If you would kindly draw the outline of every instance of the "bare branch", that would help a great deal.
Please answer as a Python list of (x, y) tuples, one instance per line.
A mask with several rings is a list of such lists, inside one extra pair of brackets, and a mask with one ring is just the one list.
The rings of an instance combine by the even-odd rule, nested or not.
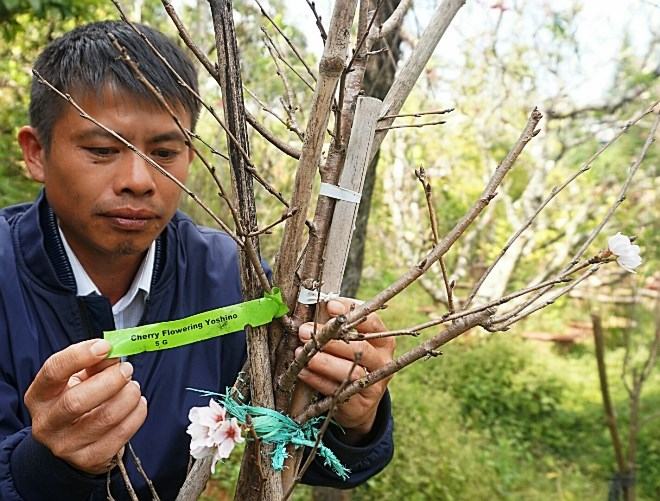
[[(438, 229), (436, 213), (432, 195), (432, 187), (426, 176), (425, 171), (421, 166), (419, 170), (415, 170), (415, 174), (421, 183), (424, 190), (428, 210), (430, 218), (433, 240), (433, 244), (437, 245), (439, 240), (438, 233)], [(452, 288), (450, 285), (443, 257), (439, 257), (439, 263), (441, 268), (442, 276), (445, 287), (449, 312), (452, 313), (454, 309), (452, 294)]]
[[(422, 330), (438, 325), (456, 320), (466, 316), (475, 314), (490, 308), (494, 308), (524, 295), (529, 294), (537, 290), (562, 283), (570, 282), (572, 279), (566, 276), (561, 276), (521, 290), (517, 291), (474, 308), (446, 314), (439, 318), (428, 321), (405, 329), (388, 331), (380, 333), (374, 333), (358, 334), (354, 337), (359, 338), (362, 336), (372, 336), (375, 338), (377, 334), (382, 334), (382, 337), (404, 335), (416, 335)], [(354, 328), (356, 323), (352, 322), (343, 326), (342, 331)]]
[(135, 452), (129, 440), (127, 444), (128, 449), (135, 464), (136, 468), (145, 480), (148, 486), (152, 496), (152, 501), (160, 501), (160, 499), (151, 480), (148, 476), (143, 468), (141, 461)]
[[(541, 113), (535, 108), (531, 113), (527, 123), (519, 138), (500, 165), (496, 169), (480, 197), (447, 235), (418, 263), (400, 277), (388, 287), (346, 315), (342, 315), (325, 324), (317, 338), (318, 345), (322, 346), (330, 340), (338, 338), (340, 329), (346, 324), (352, 324), (381, 308), (385, 303), (405, 289), (430, 268), (438, 259), (444, 255), (496, 195), (496, 190), (528, 142), (537, 134), (536, 127), (541, 118)], [(316, 342), (308, 341), (277, 384), (281, 385), (294, 379), (306, 364), (316, 351)]]
[[(350, 72), (356, 59), (360, 53), (364, 53), (370, 49), (363, 50), (363, 46), (367, 40), (371, 29), (373, 26), (377, 15), (382, 5), (384, 0), (378, 0), (375, 9), (370, 13), (371, 15), (367, 25), (363, 32), (358, 34), (359, 38), (351, 58), (346, 66), (345, 73)], [(364, 6), (368, 9), (369, 0), (365, 0)]]
[[(219, 190), (219, 195), (226, 203), (231, 213), (238, 232), (241, 236), (245, 234), (244, 224), (242, 218), (237, 211), (216, 174), (215, 167), (211, 166), (194, 146), (189, 135), (187, 135), (187, 129), (183, 127), (177, 115), (165, 99), (160, 90), (155, 88), (146, 78), (137, 65), (130, 57), (128, 53), (124, 47), (120, 45), (112, 33), (108, 33), (115, 47), (120, 53), (123, 60), (127, 63), (138, 79), (158, 100), (161, 105), (166, 109), (179, 129), (184, 135), (189, 146), (203, 163), (213, 178)], [(248, 238), (243, 243), (243, 248), (247, 255), (264, 290), (270, 291), (270, 284), (261, 264), (258, 253), (253, 244)]]
[(389, 130), (393, 129), (410, 128), (418, 128), (428, 126), (445, 124), (447, 121), (431, 121), (433, 122), (428, 122), (416, 124), (393, 125), (385, 127), (377, 128), (375, 132), (380, 132)]
[[(263, 187), (283, 204), (288, 207), (288, 204), (280, 192), (274, 189), (257, 171), (248, 154), (224, 122), (217, 114), (214, 108), (206, 103), (198, 93), (188, 85), (185, 81), (171, 65), (167, 59), (156, 49), (147, 36), (135, 27), (126, 17), (119, 3), (115, 0), (111, 0), (118, 10), (120, 14), (121, 19), (129, 25), (142, 39), (175, 77), (180, 85), (193, 95), (209, 112), (226, 134), (229, 140), (237, 149), (246, 162), (248, 171)], [(250, 124), (250, 115), (247, 113), (247, 120)], [(280, 147), (281, 141), (277, 144), (272, 141), (276, 146)], [(217, 82), (221, 85), (221, 81)]]
[(399, 29), (403, 22), (403, 20), (412, 3), (412, 0), (401, 0), (401, 1), (389, 17), (378, 29), (376, 36), (379, 39), (383, 39), (395, 31)]
[[(510, 313), (498, 318), (498, 317), (493, 318), (492, 325), (492, 329), (499, 331), (508, 329), (509, 326), (538, 311), (552, 304), (560, 297), (568, 293), (578, 285), (598, 271), (601, 265), (597, 265), (586, 272), (568, 286), (560, 290), (557, 294), (526, 311), (522, 310), (515, 310), (514, 314)], [(534, 303), (527, 303), (526, 307), (530, 305)]]
[(655, 141), (655, 135), (660, 123), (660, 113), (656, 113), (656, 118), (652, 126), (646, 140), (638, 157), (631, 166), (627, 177), (620, 191), (617, 199), (611, 207), (599, 225), (595, 228), (568, 265), (571, 266), (577, 262), (591, 243), (596, 237), (612, 216), (615, 211), (624, 200), (627, 191), (634, 176), (645, 157), (651, 144)]
[[(295, 133), (302, 142), (303, 140), (303, 135), (298, 126), (295, 114), (297, 107), (294, 105), (295, 97), (292, 92), (291, 87), (285, 74), (280, 67), (278, 60), (277, 50), (271, 39), (266, 36), (265, 41), (267, 49), (276, 68), (276, 74), (279, 76), (284, 88), (283, 101), (284, 108), (288, 118), (288, 120), (284, 123), (287, 128)], [(264, 29), (261, 30), (267, 35)]]
[(210, 152), (214, 155), (218, 156), (227, 161), (229, 161), (229, 157), (223, 153), (217, 150), (209, 143), (205, 140), (199, 135), (193, 131), (186, 129), (186, 134), (195, 139), (205, 145)]
[[(399, 73), (383, 102), (383, 116), (398, 114), (404, 103), (429, 60), (435, 48), (444, 34), (447, 28), (460, 8), (464, 5), (465, 0), (444, 0), (436, 9), (432, 15), (426, 28), (422, 34), (417, 45)], [(374, 157), (388, 131), (384, 130), (377, 133), (371, 152), (370, 158)], [(388, 127), (393, 119), (389, 119), (385, 121), (384, 127)]]
[[(391, 376), (405, 367), (427, 356), (435, 350), (470, 329), (485, 322), (493, 312), (487, 310), (476, 314), (460, 319), (439, 334), (400, 356), (391, 362), (348, 385), (337, 397), (338, 402), (344, 402), (354, 395), (360, 392), (365, 388)], [(302, 423), (327, 411), (332, 404), (334, 398), (326, 397), (326, 398), (310, 405), (304, 412), (294, 418), (297, 422)]]
[(251, 90), (244, 86), (244, 90), (257, 102), (263, 111), (271, 115), (279, 121), (283, 125), (289, 130), (297, 135), (300, 140), (303, 139), (301, 131), (294, 125), (290, 122), (278, 115), (275, 111), (271, 109), (256, 96)]
[(117, 461), (117, 466), (119, 469), (126, 488), (129, 495), (132, 501), (139, 501), (139, 500), (129, 477), (125, 466), (122, 459), (123, 452), (121, 452), (116, 455)]
[(283, 56), (268, 33), (264, 27), (262, 27), (261, 30), (267, 40), (274, 51), (278, 59), (282, 62), (303, 82), (310, 90), (314, 91), (313, 85), (308, 82)]
[(314, 445), (309, 452), (306, 461), (299, 470), (295, 479), (284, 497), (284, 501), (289, 499), (295, 488), (301, 481), (304, 475), (311, 465), (316, 455), (316, 452), (326, 432), (339, 403), (338, 397), (351, 381), (353, 373), (361, 357), (361, 353), (356, 353), (352, 364), (347, 375), (335, 391), (331, 397), (330, 407), (316, 438)]
[(189, 501), (194, 499), (198, 499), (200, 495), (203, 491), (211, 475), (211, 467), (213, 459), (213, 455), (211, 455), (195, 461), (187, 476), (186, 481), (180, 490), (176, 498), (176, 501)]
[[(592, 232), (586, 242), (574, 256), (571, 261), (560, 273), (563, 274), (577, 263), (589, 245), (595, 238), (612, 215), (614, 211), (622, 202), (625, 198), (625, 194), (632, 178), (644, 157), (651, 143), (653, 143), (658, 124), (660, 117), (659, 113), (653, 125), (651, 132), (647, 138), (638, 159), (629, 170), (628, 176), (619, 194), (619, 196), (602, 221)], [(581, 169), (568, 179), (559, 189), (562, 189), (571, 182), (585, 170), (589, 168), (594, 159), (598, 156), (617, 138), (644, 116), (652, 112), (653, 108), (658, 105), (657, 101), (633, 121), (626, 123), (622, 131), (590, 158)], [(535, 296), (520, 305), (514, 310), (507, 315), (506, 319), (514, 317), (545, 294), (548, 290), (542, 290)], [(556, 195), (556, 191), (543, 203), (541, 208), (551, 200)]]
[(295, 208), (287, 211), (276, 221), (262, 228), (257, 231), (249, 233), (244, 236), (248, 237), (252, 237), (267, 233), (273, 228), (278, 225), (282, 223), (294, 215), (297, 210)]
[(300, 53), (292, 42), (287, 36), (267, 13), (259, 1), (260, 0), (254, 0), (257, 4), (262, 14), (270, 23), (282, 37), (305, 68), (312, 79), (316, 82), (317, 80), (316, 76), (309, 67)]
[(322, 23), (322, 19), (318, 14), (316, 10), (316, 6), (314, 1), (306, 0), (306, 1), (312, 12), (315, 18), (316, 25), (318, 28), (322, 39), (325, 44), (327, 37), (327, 33)]
[[(164, 7), (174, 23), (178, 31), (181, 38), (213, 78), (220, 84), (219, 77), (216, 66), (210, 62), (204, 53), (193, 41), (184, 25), (178, 17), (175, 10), (171, 4), (171, 0), (162, 0)], [(246, 116), (248, 122), (259, 134), (285, 154), (294, 158), (298, 159), (301, 153), (291, 146), (279, 139), (258, 122), (251, 114), (247, 113)], [(121, 16), (124, 21), (129, 22), (123, 12), (117, 0), (112, 0), (119, 11)], [(196, 95), (191, 89), (187, 89), (208, 109), (209, 107), (202, 101), (201, 97)], [(162, 57), (154, 47), (149, 43), (153, 51), (162, 59)], [(226, 130), (223, 123), (212, 113), (226, 132)], [(170, 66), (171, 70), (178, 80), (182, 80)]]
[(297, 169), (291, 205), (299, 210), (293, 217), (287, 220), (280, 248), (279, 258), (276, 263), (274, 277), (281, 288), (288, 304), (293, 304), (295, 294), (294, 287), (294, 275), (295, 265), (301, 244), (304, 223), (311, 196), (311, 187), (319, 160), (323, 143), (323, 137), (329, 118), (330, 107), (336, 86), (343, 69), (349, 41), (350, 29), (354, 15), (357, 0), (340, 0), (335, 3), (328, 38), (320, 64), (320, 74), (309, 116), (302, 152)]
[(243, 247), (243, 242), (195, 193), (164, 169), (156, 162), (118, 134), (102, 124), (85, 112), (85, 110), (68, 94), (64, 94), (42, 77), (37, 70), (33, 70), (33, 73), (41, 83), (48, 87), (59, 96), (71, 104), (79, 112), (81, 117), (93, 123), (111, 135), (163, 175), (173, 182), (183, 191), (189, 196), (241, 247)]
[(386, 120), (399, 118), (404, 117), (416, 117), (418, 118), (423, 116), (430, 115), (446, 114), (454, 111), (456, 108), (449, 108), (447, 109), (437, 110), (422, 112), (411, 113), (391, 115), (387, 115), (379, 118), (379, 121), (383, 121)]
[(282, 152), (295, 159), (300, 159), (301, 151), (281, 140), (257, 121), (257, 119), (246, 110), (246, 118), (248, 122), (261, 136), (276, 147)]
[[(203, 50), (198, 47), (192, 39), (188, 31), (176, 12), (170, 0), (161, 0), (161, 1), (168, 15), (177, 29), (180, 37), (202, 65), (213, 78), (217, 81), (218, 77), (217, 67), (209, 60)], [(121, 10), (117, 3), (113, 0), (117, 8)]]

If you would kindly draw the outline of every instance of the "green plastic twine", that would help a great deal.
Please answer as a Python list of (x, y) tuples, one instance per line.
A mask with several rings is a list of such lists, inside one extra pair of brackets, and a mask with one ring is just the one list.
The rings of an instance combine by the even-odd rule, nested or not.
[[(313, 448), (316, 443), (319, 431), (318, 424), (325, 419), (321, 417), (312, 419), (301, 425), (289, 417), (272, 409), (242, 404), (230, 396), (229, 388), (226, 395), (189, 388), (187, 389), (201, 393), (206, 396), (213, 396), (220, 397), (227, 413), (236, 418), (239, 423), (247, 425), (249, 421), (257, 437), (266, 443), (273, 444), (274, 449), (271, 455), (271, 463), (274, 471), (281, 471), (288, 456), (286, 450), (287, 444), (293, 444), (296, 448), (303, 446)], [(329, 467), (341, 478), (345, 480), (349, 477), (350, 470), (344, 467), (332, 451), (320, 441), (316, 452), (324, 459), (324, 464)]]

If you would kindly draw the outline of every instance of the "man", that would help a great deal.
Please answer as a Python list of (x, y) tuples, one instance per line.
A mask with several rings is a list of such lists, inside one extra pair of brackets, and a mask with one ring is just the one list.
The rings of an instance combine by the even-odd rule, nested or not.
[[(130, 441), (162, 499), (173, 499), (185, 477), (190, 439), (185, 434), (188, 409), (207, 403), (185, 387), (222, 391), (233, 384), (246, 356), (244, 333), (236, 333), (175, 349), (140, 354), (121, 362), (107, 358), (110, 347), (101, 337), (103, 331), (180, 318), (242, 301), (236, 247), (226, 234), (197, 226), (177, 210), (180, 190), (117, 139), (89, 120), (35, 79), (31, 93), (31, 125), (20, 130), (18, 138), (28, 170), (34, 179), (44, 184), (44, 192), (33, 202), (0, 210), (0, 498), (4, 500), (106, 499), (109, 491), (116, 500), (127, 496), (113, 459)], [(186, 128), (194, 128), (200, 105), (155, 58), (149, 48), (126, 24), (103, 21), (78, 28), (51, 43), (38, 58), (34, 68), (49, 82), (72, 97), (87, 113), (144, 152), (179, 180), (184, 182), (193, 154), (168, 112), (119, 59), (107, 33), (112, 33), (177, 113)], [(348, 487), (363, 481), (387, 465), (392, 453), (391, 417), (384, 383), (368, 388), (340, 408), (335, 418), (347, 433), (332, 428), (323, 440), (352, 471), (349, 482), (343, 483), (317, 460), (306, 477), (308, 483)], [(371, 372), (392, 359), (393, 341), (353, 344), (335, 342), (311, 361), (299, 378), (327, 395), (346, 377), (355, 350), (362, 352), (361, 365)], [(139, 27), (192, 88), (197, 88), (195, 70), (186, 56), (163, 35), (144, 26)], [(125, 453), (123, 457), (138, 494), (150, 498), (145, 482)], [(371, 331), (384, 329), (379, 319), (372, 315), (361, 328)], [(331, 314), (343, 313), (347, 302), (332, 301), (327, 307)], [(311, 325), (300, 328), (301, 340), (308, 339)]]

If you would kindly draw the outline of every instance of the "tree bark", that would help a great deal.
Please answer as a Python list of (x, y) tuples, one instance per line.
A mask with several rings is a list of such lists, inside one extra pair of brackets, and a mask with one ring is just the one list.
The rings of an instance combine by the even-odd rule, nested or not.
[[(216, 38), (216, 48), (218, 56), (218, 71), (222, 89), (225, 120), (228, 128), (243, 150), (249, 153), (249, 146), (240, 67), (240, 60), (233, 20), (232, 0), (211, 0), (210, 4)], [(281, 476), (270, 467), (267, 447), (257, 441), (250, 441), (246, 447), (235, 498), (242, 500), (282, 499)], [(251, 401), (253, 405), (273, 408), (274, 400), (270, 366), (270, 352), (267, 327), (252, 328), (247, 326), (246, 331), (249, 365)], [(246, 160), (235, 143), (228, 140), (233, 187), (239, 210), (242, 228), (237, 228), (237, 233), (241, 236), (258, 230), (256, 206), (254, 196), (252, 175), (248, 172)], [(242, 292), (245, 300), (262, 297), (263, 291), (244, 249), (241, 253), (241, 272)], [(253, 247), (259, 255), (259, 241), (257, 236), (249, 238)]]

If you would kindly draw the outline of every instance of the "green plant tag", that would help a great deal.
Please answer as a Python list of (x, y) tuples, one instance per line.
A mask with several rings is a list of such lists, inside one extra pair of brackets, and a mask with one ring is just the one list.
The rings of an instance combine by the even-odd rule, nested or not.
[(104, 338), (113, 346), (108, 357), (116, 357), (133, 355), (147, 351), (154, 351), (173, 348), (243, 330), (247, 324), (253, 327), (269, 324), (273, 319), (283, 317), (289, 311), (278, 288), (273, 288), (271, 293), (267, 293), (261, 298), (204, 312), (181, 319), (118, 330), (104, 332)]

